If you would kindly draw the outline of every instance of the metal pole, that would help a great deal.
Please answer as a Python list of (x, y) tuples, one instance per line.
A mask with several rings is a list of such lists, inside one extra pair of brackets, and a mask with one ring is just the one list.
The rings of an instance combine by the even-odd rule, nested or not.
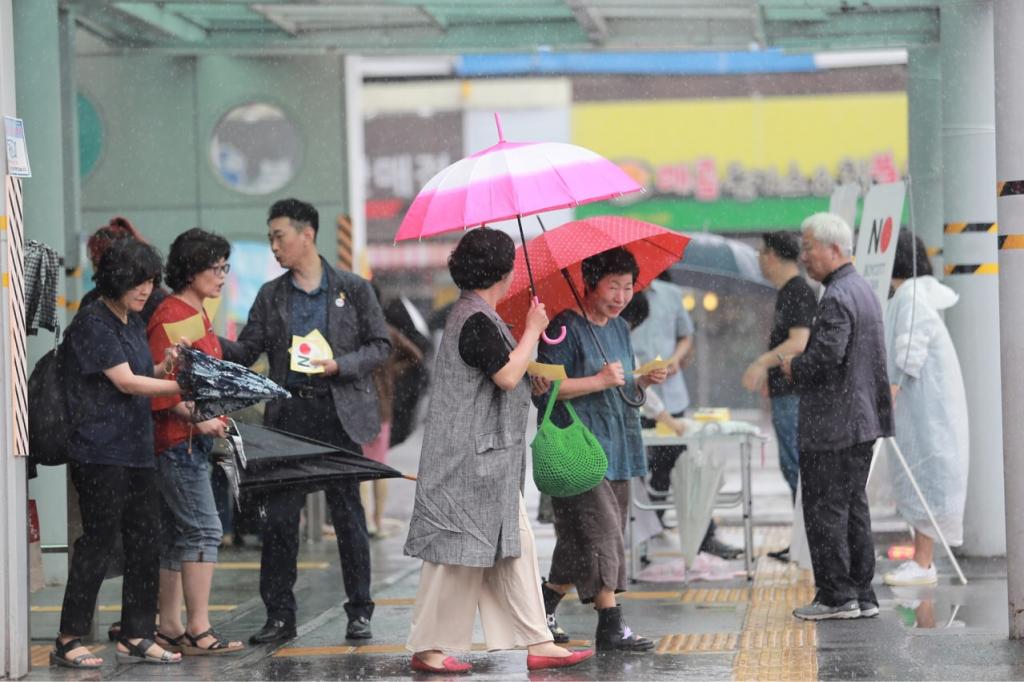
[[(903, 468), (917, 496), (924, 508), (930, 522), (955, 569), (961, 584), (965, 586), (968, 582), (944, 535), (935, 518), (926, 499), (917, 482), (915, 477), (895, 439), (896, 438), (887, 438), (888, 442)], [(877, 455), (881, 439), (876, 444), (873, 454)], [(874, 464), (874, 458), (871, 466), (873, 470)]]
[[(1024, 284), (1024, 145), (1024, 82), (1021, 67), (1024, 62), (1024, 5), (1018, 0), (999, 0), (995, 6), (995, 105), (997, 173), (998, 190), (1000, 322), (1006, 330), (1024, 329), (1024, 310), (1018, 300)], [(1009, 634), (1011, 639), (1024, 639), (1024, 500), (1020, 494), (1024, 489), (1024, 421), (1009, 418), (1003, 426), (1002, 438), (1005, 474), (1005, 502), (1009, 615)], [(1002, 357), (1002, 400), (1006, 414), (1017, 415), (1024, 404), (1024, 357), (1017, 334), (1008, 334), (1000, 342)]]
[(991, 0), (949, 1), (941, 4), (940, 15), (943, 119), (942, 126), (943, 153), (945, 282), (960, 295), (959, 303), (946, 312), (946, 321), (962, 366), (967, 397), (970, 434), (970, 470), (966, 503), (963, 554), (978, 556), (1002, 556), (1006, 551), (1003, 491), (1002, 419), (1000, 396), (1000, 336), (998, 264), (996, 234), (994, 92), (993, 13)]
[(941, 132), (942, 126), (942, 85), (940, 51), (938, 45), (911, 49), (909, 54), (908, 75), (909, 161), (910, 175), (913, 179), (913, 187), (909, 194), (916, 231), (923, 240), (937, 272), (942, 272), (943, 213), (942, 154)]
[(754, 549), (753, 540), (752, 499), (751, 463), (752, 453), (751, 436), (745, 435), (740, 447), (741, 457), (742, 493), (742, 506), (744, 537), (744, 563), (747, 580), (753, 580), (752, 561)]

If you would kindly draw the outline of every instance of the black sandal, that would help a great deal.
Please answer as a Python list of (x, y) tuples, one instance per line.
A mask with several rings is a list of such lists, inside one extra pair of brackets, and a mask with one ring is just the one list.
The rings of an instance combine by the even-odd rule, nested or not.
[(155, 634), (154, 639), (156, 643), (166, 650), (175, 653), (182, 653), (183, 644), (182, 641), (185, 637), (185, 633), (176, 637), (171, 637), (166, 635), (158, 630)]
[[(227, 640), (212, 627), (206, 631), (197, 635), (193, 636), (186, 632), (181, 636), (189, 643), (182, 645), (182, 653), (185, 655), (211, 655), (238, 652), (243, 649), (245, 645), (232, 646), (231, 642)], [(207, 637), (212, 637), (215, 641), (208, 647), (200, 647), (197, 642)]]
[(97, 664), (85, 664), (84, 661), (90, 658), (101, 658), (92, 652), (76, 656), (73, 660), (66, 657), (69, 652), (77, 648), (85, 646), (80, 638), (75, 638), (67, 642), (62, 644), (58, 637), (55, 641), (55, 649), (49, 653), (49, 658), (50, 664), (69, 668), (90, 669), (96, 669), (101, 667), (103, 663)]
[(107, 632), (109, 641), (114, 642), (118, 641), (121, 635), (121, 621), (113, 622)]
[(125, 663), (139, 663), (165, 665), (170, 664), (177, 664), (181, 663), (181, 658), (174, 659), (174, 653), (164, 650), (162, 654), (154, 656), (147, 653), (150, 648), (158, 645), (151, 639), (143, 638), (136, 644), (131, 643), (128, 638), (123, 638), (118, 641), (127, 648), (129, 652), (123, 652), (117, 649), (115, 654), (117, 661)]

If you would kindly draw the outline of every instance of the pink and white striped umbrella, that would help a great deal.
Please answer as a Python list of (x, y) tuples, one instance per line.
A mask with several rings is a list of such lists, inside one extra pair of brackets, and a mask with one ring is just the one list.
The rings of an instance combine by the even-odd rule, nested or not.
[(445, 232), (470, 228), (507, 219), (609, 199), (641, 190), (641, 186), (615, 164), (587, 149), (570, 144), (549, 142), (525, 143), (508, 142), (504, 139), (499, 117), (495, 114), (499, 140), (497, 144), (452, 164), (431, 178), (411, 204), (395, 237), (395, 241), (427, 237)]

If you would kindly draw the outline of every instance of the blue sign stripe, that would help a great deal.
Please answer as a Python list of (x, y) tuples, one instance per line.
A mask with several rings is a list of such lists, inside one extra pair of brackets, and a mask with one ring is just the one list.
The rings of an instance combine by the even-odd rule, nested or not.
[(464, 54), (456, 62), (456, 75), (463, 77), (503, 76), (533, 74), (624, 74), (647, 75), (710, 75), (806, 72), (817, 70), (813, 54), (788, 54), (776, 49), (749, 52), (648, 52), (626, 53), (546, 52), (511, 54)]

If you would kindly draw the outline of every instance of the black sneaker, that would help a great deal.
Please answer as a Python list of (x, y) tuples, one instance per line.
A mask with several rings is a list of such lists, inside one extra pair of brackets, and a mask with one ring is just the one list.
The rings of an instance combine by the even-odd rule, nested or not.
[(800, 619), (814, 621), (832, 619), (853, 619), (861, 617), (861, 613), (858, 601), (856, 599), (852, 599), (847, 602), (839, 606), (829, 606), (816, 601), (809, 605), (794, 609), (793, 615)]
[(568, 643), (570, 640), (570, 636), (559, 624), (556, 619), (554, 614), (546, 614), (547, 625), (555, 643), (560, 644)]
[(372, 634), (370, 626), (370, 620), (362, 615), (349, 620), (346, 632), (346, 639), (368, 639), (372, 638)]
[(743, 550), (732, 546), (720, 541), (713, 536), (703, 542), (699, 551), (708, 553), (726, 560), (730, 560), (735, 559), (741, 555)]
[(861, 618), (870, 618), (877, 617), (880, 611), (878, 604), (867, 601), (860, 601), (859, 604)]

